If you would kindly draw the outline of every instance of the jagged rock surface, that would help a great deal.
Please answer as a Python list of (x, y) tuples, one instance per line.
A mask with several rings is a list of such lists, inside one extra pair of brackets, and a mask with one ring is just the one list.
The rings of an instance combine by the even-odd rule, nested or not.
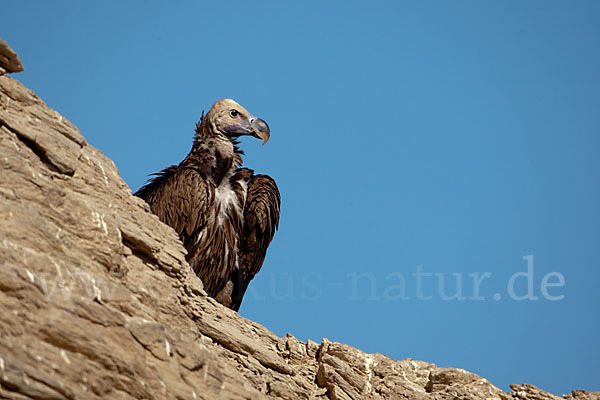
[(0, 76), (8, 72), (10, 73), (24, 71), (22, 64), (17, 55), (1, 38), (0, 41)]
[[(434, 364), (411, 360), (395, 361), (381, 354), (368, 354), (341, 343), (300, 341), (290, 335), (280, 338), (261, 326), (216, 303), (204, 293), (201, 281), (193, 274), (185, 260), (185, 250), (172, 229), (158, 221), (143, 201), (133, 196), (111, 160), (87, 143), (76, 127), (45, 105), (34, 93), (9, 76), (0, 76), (0, 371), (0, 398), (5, 399), (454, 399), (558, 399), (530, 385), (513, 386), (513, 393), (505, 393), (480, 376), (456, 368), (438, 368)], [(575, 391), (568, 399), (600, 399), (600, 394)], [(8, 71), (7, 65), (0, 60), (0, 67)]]

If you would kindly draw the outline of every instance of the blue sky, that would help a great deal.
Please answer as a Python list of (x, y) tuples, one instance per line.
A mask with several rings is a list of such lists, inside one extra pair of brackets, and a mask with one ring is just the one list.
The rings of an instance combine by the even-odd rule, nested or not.
[[(276, 178), (282, 195), (281, 224), (262, 270), (253, 282), (239, 313), (278, 333), (318, 341), (325, 337), (397, 359), (412, 358), (474, 371), (507, 391), (510, 383), (528, 382), (559, 395), (574, 389), (600, 390), (599, 293), (600, 162), (598, 157), (600, 124), (600, 3), (593, 1), (482, 1), (306, 2), (168, 2), (27, 1), (5, 4), (0, 36), (18, 52), (27, 70), (16, 77), (79, 127), (89, 142), (115, 161), (124, 180), (136, 191), (150, 173), (180, 161), (190, 149), (194, 123), (218, 98), (231, 97), (268, 122), (273, 133), (267, 146), (251, 138), (243, 140), (247, 166)], [(446, 299), (456, 292), (459, 281), (464, 299)], [(530, 277), (533, 299), (515, 300), (526, 295)], [(481, 278), (478, 294), (474, 292), (474, 280)]]

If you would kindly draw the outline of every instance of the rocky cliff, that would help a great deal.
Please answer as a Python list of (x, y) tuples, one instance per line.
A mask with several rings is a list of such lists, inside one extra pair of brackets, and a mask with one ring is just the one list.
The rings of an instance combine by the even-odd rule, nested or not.
[[(191, 271), (185, 260), (185, 251), (175, 232), (156, 218), (143, 201), (133, 196), (112, 161), (88, 144), (77, 128), (6, 73), (23, 70), (18, 57), (4, 42), (0, 44), (0, 398), (7, 399), (348, 399), (558, 399), (530, 385), (514, 385), (512, 393), (503, 392), (485, 379), (461, 369), (439, 368), (433, 364), (407, 359), (398, 362), (380, 354), (367, 354), (355, 348), (323, 339), (321, 343), (299, 341), (290, 335), (280, 338), (263, 327), (216, 303), (203, 292), (202, 283)], [(572, 392), (566, 399), (600, 399), (600, 393)]]

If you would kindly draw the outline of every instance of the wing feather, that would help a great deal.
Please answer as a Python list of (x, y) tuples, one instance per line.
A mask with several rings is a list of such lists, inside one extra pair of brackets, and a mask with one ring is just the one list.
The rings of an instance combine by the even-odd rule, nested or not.
[(152, 211), (165, 223), (174, 228), (181, 238), (186, 248), (191, 240), (207, 225), (208, 210), (213, 200), (213, 195), (205, 179), (195, 169), (172, 166), (162, 171), (135, 194), (145, 200), (150, 206)]
[(280, 211), (280, 193), (274, 180), (266, 175), (255, 175), (249, 180), (244, 211), (244, 223), (240, 247), (240, 257), (239, 268), (234, 274), (234, 285), (231, 308), (237, 311), (240, 307), (243, 296), (249, 283), (262, 267), (268, 247), (278, 227)]

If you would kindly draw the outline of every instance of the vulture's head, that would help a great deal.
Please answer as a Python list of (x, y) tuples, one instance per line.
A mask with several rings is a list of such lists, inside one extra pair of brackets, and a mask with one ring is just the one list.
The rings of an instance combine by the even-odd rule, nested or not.
[(209, 130), (217, 134), (222, 134), (228, 137), (236, 138), (240, 136), (247, 135), (262, 139), (264, 145), (269, 139), (270, 135), (270, 131), (269, 127), (265, 121), (250, 114), (247, 110), (232, 99), (223, 99), (215, 102), (209, 111), (203, 119), (202, 124), (206, 126)]

